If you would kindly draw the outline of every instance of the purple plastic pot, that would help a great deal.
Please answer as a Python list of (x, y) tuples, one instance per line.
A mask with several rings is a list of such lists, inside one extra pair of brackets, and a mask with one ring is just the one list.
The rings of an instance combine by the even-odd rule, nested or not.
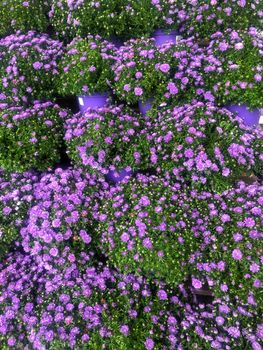
[(178, 31), (175, 30), (167, 32), (165, 30), (159, 29), (155, 31), (152, 36), (155, 40), (155, 42), (156, 46), (160, 46), (164, 44), (165, 43), (171, 42), (175, 44), (176, 44), (176, 36), (179, 35)]
[(151, 99), (153, 98), (149, 99), (145, 102), (139, 101), (138, 103), (139, 111), (140, 111), (142, 115), (146, 115), (148, 111), (149, 110), (153, 107), (152, 106), (153, 99)]
[(105, 177), (106, 177), (106, 180), (114, 183), (115, 184), (116, 184), (121, 181), (127, 176), (131, 176), (132, 175), (132, 171), (130, 169), (129, 171), (124, 169), (120, 170), (109, 170)]
[(123, 41), (119, 38), (115, 36), (114, 36), (110, 38), (110, 41), (117, 47), (115, 48), (119, 48), (123, 45)]
[(246, 105), (229, 105), (225, 106), (225, 108), (232, 112), (237, 114), (238, 116), (242, 118), (245, 124), (249, 126), (257, 126), (259, 122), (260, 116), (260, 111), (259, 109), (255, 109), (252, 111), (249, 110)]
[(83, 112), (88, 108), (96, 108), (103, 107), (108, 104), (106, 103), (108, 102), (107, 99), (109, 98), (109, 94), (108, 93), (104, 93), (100, 94), (101, 93), (95, 93), (95, 94), (84, 96), (78, 96), (78, 101), (79, 109), (82, 113)]

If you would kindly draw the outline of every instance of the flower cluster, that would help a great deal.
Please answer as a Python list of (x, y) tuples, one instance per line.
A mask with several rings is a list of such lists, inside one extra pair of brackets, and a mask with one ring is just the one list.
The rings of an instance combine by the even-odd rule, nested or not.
[(0, 248), (0, 256), (1, 256), (9, 251), (11, 243), (19, 236), (18, 230), (24, 223), (28, 208), (32, 205), (34, 200), (33, 193), (33, 186), (37, 183), (38, 178), (37, 174), (30, 172), (26, 172), (21, 174), (17, 173), (13, 173), (9, 174), (2, 171), (0, 173)]
[(212, 34), (218, 30), (223, 31), (230, 27), (236, 30), (246, 30), (251, 26), (260, 27), (260, 19), (261, 21), (263, 16), (261, 0), (225, 0), (221, 1), (215, 0), (204, 0), (200, 1), (194, 0), (186, 0), (185, 3), (184, 22), (182, 31), (186, 31), (188, 35), (190, 34), (200, 38), (209, 38), (211, 34)]
[(51, 97), (54, 92), (54, 76), (58, 74), (58, 69), (57, 64), (62, 52), (62, 44), (60, 41), (51, 39), (47, 34), (38, 34), (34, 31), (30, 31), (24, 34), (19, 31), (0, 40), (0, 74), (1, 78), (0, 85), (0, 99), (5, 102), (12, 104), (23, 103), (37, 99), (45, 99)]
[(108, 41), (102, 40), (100, 36), (93, 36), (89, 35), (86, 39), (75, 38), (66, 48), (59, 66), (60, 73), (56, 84), (58, 85), (57, 89), (60, 94), (64, 96), (71, 95), (87, 95), (96, 92), (103, 92), (109, 90), (109, 84), (112, 79), (113, 74), (110, 68), (116, 58), (116, 49), (114, 45)]
[(26, 1), (20, 0), (3, 0), (0, 4), (0, 36), (5, 35), (10, 33), (10, 31), (23, 30), (21, 31), (33, 30), (37, 30), (41, 32), (45, 31), (48, 25), (47, 10), (47, 0), (30, 0)]
[(24, 250), (34, 255), (40, 255), (48, 252), (53, 256), (58, 256), (61, 249), (66, 245), (70, 245), (77, 251), (93, 246), (92, 251), (94, 251), (96, 243), (94, 236), (96, 233), (94, 220), (92, 220), (96, 212), (101, 194), (108, 186), (103, 179), (97, 179), (96, 176), (85, 173), (75, 169), (70, 169), (64, 170), (58, 167), (54, 172), (43, 174), (34, 189), (35, 204), (29, 208), (27, 224), (21, 229), (22, 243)]
[(236, 103), (245, 104), (250, 108), (262, 108), (262, 91), (263, 87), (262, 72), (262, 53), (263, 37), (257, 29), (251, 27), (248, 32), (240, 32), (230, 29), (223, 32), (216, 32), (211, 36), (211, 40), (206, 52), (206, 56), (203, 65), (203, 75), (206, 87), (213, 95), (216, 103), (222, 105), (229, 103), (234, 104)]
[(0, 275), (1, 286), (0, 329), (1, 344), (6, 343), (10, 349), (26, 348), (43, 349), (51, 344), (56, 348), (73, 348), (80, 349), (79, 345), (88, 343), (91, 333), (102, 328), (101, 321), (102, 313), (106, 306), (102, 301), (106, 288), (106, 283), (112, 280), (112, 272), (106, 268), (99, 270), (87, 267), (86, 272), (82, 277), (74, 260), (75, 256), (66, 247), (59, 257), (52, 257), (47, 254), (42, 258), (18, 253), (9, 256), (5, 264), (1, 266)]
[(73, 0), (69, 1), (65, 0), (60, 1), (52, 0), (52, 8), (49, 14), (51, 22), (58, 34), (64, 37), (73, 37), (77, 35), (84, 37), (91, 33), (100, 35), (108, 38), (114, 36), (125, 38), (147, 36), (160, 24), (163, 24), (171, 26), (174, 22), (173, 15), (178, 11), (173, 0), (166, 1), (160, 0), (145, 0), (141, 1), (133, 0), (104, 0), (96, 1), (84, 0), (86, 1)]
[(221, 299), (215, 299), (212, 304), (205, 305), (204, 303), (193, 305), (187, 305), (183, 321), (182, 322), (183, 332), (185, 336), (182, 343), (184, 347), (177, 349), (203, 349), (207, 350), (214, 349), (227, 349), (235, 350), (249, 348), (247, 349), (261, 350), (262, 334), (262, 327), (260, 318), (255, 307), (251, 310), (247, 311), (247, 305), (229, 301), (226, 297)]
[(207, 283), (213, 288), (213, 292), (217, 297), (222, 298), (230, 297), (233, 300), (254, 307), (260, 304), (261, 300), (260, 290), (262, 286), (261, 275), (262, 277), (262, 248), (260, 242), (262, 235), (261, 229), (262, 225), (262, 220), (263, 200), (262, 193), (263, 187), (257, 184), (250, 185), (248, 186), (241, 182), (236, 188), (225, 191), (222, 195), (219, 201), (209, 204), (210, 210), (209, 220), (204, 219), (207, 213), (203, 212), (203, 222), (202, 224), (206, 231), (206, 235), (203, 244), (200, 245), (200, 254), (196, 254), (196, 259), (194, 263), (196, 266), (196, 275), (203, 283)]
[(179, 184), (169, 184), (169, 182), (155, 176), (138, 175), (135, 179), (124, 181), (109, 193), (103, 202), (100, 209), (99, 224), (98, 228), (105, 253), (113, 264), (123, 271), (141, 273), (149, 277), (153, 276), (177, 284), (183, 281), (188, 271), (186, 261), (194, 251), (196, 242), (189, 225), (189, 220), (191, 209), (189, 199)]
[(170, 106), (181, 105), (185, 103), (190, 103), (193, 99), (211, 102), (215, 100), (211, 93), (205, 89), (207, 89), (203, 75), (203, 71), (202, 69), (205, 56), (205, 51), (192, 37), (185, 39), (183, 39), (174, 47), (173, 58), (171, 65), (173, 69), (173, 74), (170, 78), (166, 86), (166, 90), (164, 95), (166, 104)]
[(5, 169), (12, 171), (22, 171), (32, 169), (45, 170), (60, 160), (60, 156), (63, 140), (63, 119), (67, 116), (68, 112), (50, 102), (42, 102), (35, 101), (33, 105), (29, 107), (17, 107), (9, 106), (5, 104), (1, 104), (0, 109), (0, 166)]
[(90, 172), (101, 174), (107, 174), (109, 169), (114, 170), (126, 168), (137, 170), (147, 169), (148, 167), (150, 152), (147, 132), (146, 127), (150, 121), (147, 122), (147, 118), (142, 118), (129, 109), (121, 106), (111, 106), (94, 110), (89, 109), (83, 114), (79, 113), (68, 119), (65, 124), (66, 131), (65, 138), (67, 145), (67, 151), (74, 164), (83, 168)]
[(155, 98), (159, 102), (166, 90), (167, 83), (174, 70), (172, 54), (175, 49), (174, 45), (166, 44), (158, 48), (155, 46), (154, 39), (132, 39), (126, 42), (118, 51), (118, 57), (115, 64), (111, 67), (114, 73), (113, 90), (116, 95), (121, 99), (129, 103), (135, 103), (139, 100), (145, 101), (150, 98)]
[(150, 114), (155, 121), (152, 134), (151, 160), (155, 166), (162, 171), (167, 171), (173, 174), (177, 180), (189, 183), (193, 186), (206, 185), (214, 188), (221, 189), (234, 184), (235, 180), (239, 178), (245, 170), (248, 175), (258, 168), (263, 156), (262, 133), (244, 125), (242, 119), (225, 109), (221, 109), (211, 104), (205, 104), (201, 102), (191, 104), (177, 107)]

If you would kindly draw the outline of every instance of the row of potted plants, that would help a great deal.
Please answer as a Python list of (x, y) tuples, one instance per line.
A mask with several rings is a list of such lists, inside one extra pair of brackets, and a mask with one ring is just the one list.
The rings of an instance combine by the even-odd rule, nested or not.
[(98, 1), (84, 0), (63, 0), (59, 1), (53, 0), (49, 1), (45, 0), (3, 0), (0, 5), (0, 35), (5, 35), (17, 30), (25, 31), (30, 30), (46, 31), (52, 24), (55, 34), (66, 40), (78, 36), (85, 37), (89, 34), (98, 34), (106, 38), (115, 37), (126, 39), (150, 35), (156, 29), (180, 30), (183, 35), (194, 35), (199, 38), (208, 38), (217, 30), (223, 31), (230, 27), (236, 30), (245, 30), (252, 26), (262, 27), (262, 5), (260, 0), (211, 0), (198, 1), (188, 0), (181, 1), (175, 0), (121, 0), (117, 2), (113, 0), (102, 0)]
[(158, 46), (153, 39), (133, 39), (118, 48), (110, 42), (104, 40), (99, 36), (89, 36), (85, 39), (76, 38), (65, 47), (60, 41), (54, 40), (44, 34), (38, 34), (32, 31), (25, 34), (19, 32), (0, 40), (0, 52), (1, 98), (2, 102), (14, 104), (28, 103), (36, 99), (44, 99), (60, 95), (65, 97), (77, 95), (81, 111), (88, 107), (102, 107), (111, 93), (118, 99), (131, 105), (139, 103), (142, 112), (146, 113), (151, 106), (156, 108), (163, 104), (183, 104), (195, 99), (212, 102), (239, 113), (241, 109), (235, 105), (244, 105), (245, 117), (251, 110), (252, 116), (248, 123), (252, 125), (257, 123), (262, 105), (261, 93), (262, 89), (262, 36), (257, 29), (251, 27), (248, 33), (228, 30), (224, 33), (218, 32), (214, 33), (208, 46), (204, 48), (199, 46), (193, 38), (181, 40), (179, 44), (168, 42)]
[[(140, 349), (187, 349), (191, 346), (204, 349), (245, 348), (259, 349), (261, 336), (259, 304), (261, 299), (260, 264), (260, 230), (262, 210), (262, 188), (257, 183), (249, 187), (243, 183), (219, 195), (206, 190), (195, 190), (176, 182), (154, 176), (138, 175), (136, 179), (127, 179), (118, 186), (111, 186), (101, 179), (85, 171), (70, 168), (65, 170), (61, 169), (37, 175), (31, 172), (0, 176), (1, 199), (0, 211), (5, 227), (15, 228), (17, 250), (4, 257), (0, 265), (1, 296), (0, 313), (0, 340), (8, 349), (35, 348), (102, 349), (105, 345), (112, 350), (118, 347), (127, 350), (134, 346)], [(207, 283), (217, 298), (210, 304), (190, 302), (192, 290), (200, 290)], [(106, 254), (108, 266), (98, 261), (97, 255)], [(8, 244), (9, 231), (5, 230), (0, 239)], [(192, 276), (189, 289), (185, 282), (190, 271)]]

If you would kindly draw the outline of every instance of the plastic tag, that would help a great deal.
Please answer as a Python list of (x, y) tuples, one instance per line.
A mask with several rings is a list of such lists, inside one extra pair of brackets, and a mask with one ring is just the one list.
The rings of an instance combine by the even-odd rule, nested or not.
[(79, 104), (82, 106), (84, 106), (84, 102), (82, 97), (79, 97), (78, 100), (79, 100)]

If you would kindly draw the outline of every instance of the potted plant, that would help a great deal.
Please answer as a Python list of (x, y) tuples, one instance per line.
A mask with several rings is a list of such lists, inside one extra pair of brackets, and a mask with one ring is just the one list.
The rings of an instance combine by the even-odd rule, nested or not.
[[(158, 103), (163, 99), (163, 95), (166, 90), (166, 86), (173, 71), (173, 67), (171, 65), (173, 59), (172, 56), (173, 45), (169, 44), (161, 48), (156, 47), (153, 39), (132, 39), (119, 49), (118, 54), (119, 56), (112, 68), (114, 74), (113, 87), (113, 91), (119, 99), (123, 100), (131, 104), (142, 102), (141, 107), (146, 101), (148, 104), (148, 108), (151, 107), (151, 99), (154, 99), (154, 103)], [(145, 114), (144, 110), (141, 111)]]
[(64, 38), (73, 38), (78, 35), (84, 38), (89, 34), (98, 35), (108, 39), (115, 37), (125, 40), (134, 37), (148, 36), (158, 24), (162, 15), (163, 4), (160, 9), (159, 2), (148, 0), (139, 1), (137, 0), (122, 0), (118, 1), (110, 0), (103, 0), (96, 2), (89, 0), (81, 1), (73, 1), (69, 2), (66, 0), (59, 1), (52, 0), (52, 6), (49, 15), (52, 24), (59, 35)]
[(52, 248), (62, 250), (67, 246), (71, 247), (72, 252), (77, 255), (82, 251), (86, 251), (94, 254), (99, 249), (97, 243), (93, 235), (93, 230), (96, 225), (95, 219), (93, 220), (101, 193), (109, 187), (103, 178), (99, 178), (94, 175), (86, 173), (82, 170), (70, 168), (64, 169), (58, 168), (51, 172), (42, 174), (34, 190), (35, 205), (28, 212), (28, 220), (21, 231), (23, 248), (26, 252), (36, 256), (47, 253)]
[(248, 310), (260, 302), (261, 298), (260, 292), (261, 284), (260, 279), (261, 271), (260, 260), (262, 256), (262, 250), (259, 242), (261, 235), (260, 231), (262, 207), (262, 185), (255, 183), (248, 186), (244, 182), (240, 182), (237, 186), (222, 193), (222, 195), (209, 199), (210, 214), (203, 212), (203, 226), (208, 233), (201, 244), (200, 254), (193, 264), (195, 271), (195, 277), (203, 282), (208, 281), (216, 298), (229, 298), (229, 300), (235, 300), (247, 305)]
[(171, 183), (161, 178), (154, 176), (137, 175), (135, 179), (130, 178), (120, 184), (108, 194), (107, 198), (101, 203), (98, 231), (101, 237), (102, 248), (112, 264), (122, 271), (129, 272), (133, 271), (146, 276), (150, 279), (164, 280), (176, 287), (185, 279), (188, 272), (188, 266), (187, 261), (196, 248), (196, 242), (191, 229), (190, 220), (186, 220), (186, 211), (189, 218), (193, 209), (183, 187), (178, 183)]
[(205, 86), (211, 91), (217, 104), (225, 106), (231, 110), (237, 112), (244, 120), (246, 124), (251, 125), (257, 124), (260, 116), (259, 109), (262, 108), (262, 74), (261, 70), (262, 56), (261, 50), (262, 44), (262, 35), (254, 28), (250, 28), (248, 32), (237, 31), (230, 29), (223, 32), (216, 32), (211, 37), (211, 41), (208, 47), (203, 66), (204, 74), (203, 74)]
[(226, 0), (220, 1), (216, 0), (210, 1), (207, 0), (203, 1), (197, 1), (187, 0), (184, 4), (184, 19), (182, 28), (184, 32), (189, 35), (194, 35), (200, 39), (205, 38), (210, 38), (211, 35), (217, 31), (221, 31), (223, 32), (230, 27), (234, 30), (247, 30), (249, 27), (254, 26), (259, 28), (261, 25), (260, 21), (262, 17), (262, 6), (260, 0), (251, 0), (247, 1), (239, 0)]
[(0, 74), (2, 78), (0, 84), (1, 97), (2, 101), (12, 104), (11, 105), (31, 102), (38, 99), (46, 99), (51, 97), (55, 94), (54, 87), (54, 78), (58, 73), (57, 63), (62, 54), (62, 48), (63, 44), (57, 40), (53, 40), (46, 34), (38, 34), (34, 31), (30, 31), (24, 34), (19, 31), (0, 40)]
[(87, 171), (105, 175), (108, 180), (115, 183), (122, 180), (126, 175), (130, 175), (134, 171), (148, 168), (149, 150), (148, 135), (145, 128), (145, 120), (141, 118), (129, 109), (122, 106), (111, 106), (97, 109), (89, 109), (83, 114), (79, 113), (68, 119), (65, 124), (65, 139), (67, 146), (68, 155), (75, 165), (83, 168)]
[(95, 108), (98, 107), (103, 107), (107, 102), (110, 90), (109, 83), (112, 78), (113, 74), (110, 68), (116, 58), (116, 51), (115, 47), (112, 43), (103, 40), (98, 36), (90, 36), (85, 39), (79, 38), (75, 38), (66, 48), (60, 63), (59, 64), (59, 71), (60, 73), (56, 82), (58, 93), (63, 96), (72, 95), (78, 95), (79, 107), (82, 112), (89, 107)]
[(159, 167), (160, 171), (167, 172), (179, 181), (188, 183), (192, 186), (206, 186), (215, 190), (221, 191), (234, 185), (235, 181), (241, 176), (244, 171), (248, 174), (252, 174), (262, 160), (262, 133), (244, 125), (242, 119), (225, 109), (216, 107), (212, 104), (200, 102), (190, 104), (160, 111), (156, 113), (151, 113), (150, 117), (155, 121), (152, 131), (151, 148), (151, 159), (156, 167)]
[(36, 30), (40, 32), (44, 32), (48, 26), (48, 20), (47, 13), (48, 5), (46, 0), (32, 0), (28, 1), (18, 0), (5, 0), (1, 1), (0, 8), (0, 36), (3, 36), (15, 31), (20, 30), (24, 32), (30, 30)]
[(60, 109), (58, 105), (48, 102), (43, 103), (35, 101), (33, 105), (29, 107), (22, 107), (2, 106), (0, 109), (0, 167), (10, 171), (24, 171), (33, 168), (39, 170), (43, 170), (47, 169), (60, 160), (60, 156), (63, 143), (63, 120), (67, 115), (67, 111)]

